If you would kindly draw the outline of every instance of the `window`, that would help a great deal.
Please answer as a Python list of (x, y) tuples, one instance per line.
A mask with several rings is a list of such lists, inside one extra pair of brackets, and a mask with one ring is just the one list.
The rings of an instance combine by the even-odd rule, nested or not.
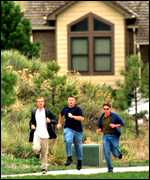
[(69, 46), (68, 50), (69, 54), (69, 70), (74, 72), (79, 72), (82, 74), (96, 75), (97, 74), (113, 74), (114, 72), (114, 63), (113, 56), (114, 58), (113, 51), (114, 46), (113, 43), (113, 39), (114, 33), (113, 29), (114, 25), (111, 23), (97, 16), (92, 13), (90, 13), (85, 16), (74, 22), (69, 25), (68, 26), (68, 34)]
[(111, 29), (110, 25), (108, 25), (105, 23), (96, 19), (95, 17), (94, 20), (94, 31), (110, 31), (111, 30), (110, 27)]
[(71, 69), (73, 69), (75, 71), (88, 71), (88, 42), (87, 38), (72, 38), (71, 43), (71, 50), (72, 54), (71, 63), (72, 61)]
[(110, 38), (95, 38), (94, 41), (94, 67), (95, 71), (108, 71), (108, 73), (111, 69), (111, 43)]
[(88, 20), (86, 17), (84, 20), (80, 21), (77, 23), (71, 26), (71, 30), (72, 32), (83, 31), (87, 31), (88, 29)]

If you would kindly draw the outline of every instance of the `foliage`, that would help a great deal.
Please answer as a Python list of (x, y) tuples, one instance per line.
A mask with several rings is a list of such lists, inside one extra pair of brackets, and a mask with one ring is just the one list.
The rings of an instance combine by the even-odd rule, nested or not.
[(1, 49), (5, 50), (8, 49), (17, 49), (29, 58), (31, 58), (34, 56), (39, 56), (39, 52), (40, 48), (39, 44), (34, 44), (30, 42), (31, 30), (31, 26), (30, 21), (25, 18), (21, 12), (20, 7), (17, 5), (12, 1), (1, 1)]
[(131, 104), (132, 99), (135, 98), (134, 91), (135, 93), (135, 88), (136, 90), (139, 86), (139, 79), (140, 81), (139, 73), (139, 69), (140, 65), (139, 63), (138, 56), (134, 55), (132, 55), (128, 57), (127, 62), (127, 67), (125, 71), (124, 69), (121, 73), (124, 77), (124, 82), (120, 83), (121, 82), (118, 82), (118, 86), (119, 88), (115, 91), (113, 95), (114, 95), (114, 101), (113, 106), (117, 108), (117, 109), (124, 110), (128, 108)]
[(143, 62), (142, 67), (142, 74), (140, 88), (141, 93), (144, 98), (149, 98), (149, 64), (148, 63), (144, 64)]
[(85, 123), (87, 127), (93, 129), (97, 125), (97, 121), (99, 117), (101, 112), (102, 104), (106, 101), (111, 101), (111, 94), (112, 92), (111, 87), (104, 85), (98, 85), (100, 84), (95, 85), (89, 82), (85, 82), (80, 85), (80, 92), (78, 95), (79, 103), (83, 110), (84, 114), (84, 115), (86, 118)]
[(17, 82), (17, 74), (12, 70), (11, 66), (7, 66), (6, 59), (3, 61), (3, 55), (2, 58), (3, 63), (1, 65), (1, 107), (4, 108), (7, 106), (8, 106), (14, 103), (16, 99), (15, 88), (15, 86)]

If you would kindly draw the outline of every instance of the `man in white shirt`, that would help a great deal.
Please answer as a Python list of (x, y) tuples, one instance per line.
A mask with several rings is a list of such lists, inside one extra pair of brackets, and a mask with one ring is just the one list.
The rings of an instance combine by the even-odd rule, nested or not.
[(33, 151), (37, 154), (41, 154), (42, 170), (43, 173), (46, 173), (48, 168), (48, 139), (56, 139), (55, 128), (54, 130), (56, 123), (57, 125), (57, 121), (55, 117), (49, 110), (44, 108), (44, 103), (45, 105), (44, 98), (42, 97), (40, 97), (36, 99), (36, 104), (37, 108), (32, 111), (30, 123), (30, 127), (31, 131), (30, 133), (29, 142), (33, 142)]

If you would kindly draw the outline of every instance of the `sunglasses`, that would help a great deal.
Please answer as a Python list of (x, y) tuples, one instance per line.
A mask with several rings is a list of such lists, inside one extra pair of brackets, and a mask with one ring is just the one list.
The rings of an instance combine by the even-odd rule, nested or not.
[(109, 108), (105, 108), (102, 110), (109, 110)]

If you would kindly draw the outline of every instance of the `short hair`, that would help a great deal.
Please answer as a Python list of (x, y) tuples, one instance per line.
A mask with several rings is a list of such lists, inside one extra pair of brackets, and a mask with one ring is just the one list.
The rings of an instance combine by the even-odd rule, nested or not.
[(76, 96), (71, 95), (69, 96), (68, 97), (68, 98), (72, 98), (76, 99)]
[(38, 99), (43, 99), (45, 101), (44, 97), (40, 96), (36, 98), (36, 102)]
[(109, 102), (105, 102), (104, 104), (103, 102), (103, 107), (105, 106), (109, 106), (107, 107), (111, 108), (111, 104)]

